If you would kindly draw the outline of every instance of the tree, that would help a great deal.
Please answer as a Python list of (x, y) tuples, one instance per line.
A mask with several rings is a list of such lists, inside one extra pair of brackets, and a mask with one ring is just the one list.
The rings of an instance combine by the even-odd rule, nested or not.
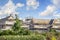
[(15, 17), (16, 17), (15, 21), (16, 21), (13, 26), (13, 30), (16, 31), (20, 29), (22, 24), (21, 21), (21, 19), (20, 21), (18, 17), (16, 13)]
[(12, 28), (14, 32), (14, 34), (25, 35), (30, 35), (30, 31), (29, 30), (25, 30), (25, 29), (21, 27), (22, 23), (22, 21), (18, 19), (18, 17), (19, 16), (15, 15), (16, 17), (15, 21), (16, 21), (13, 26)]

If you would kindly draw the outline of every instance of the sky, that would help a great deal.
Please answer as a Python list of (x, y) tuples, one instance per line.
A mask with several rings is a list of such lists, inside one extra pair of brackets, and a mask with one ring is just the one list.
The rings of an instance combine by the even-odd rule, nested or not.
[(32, 17), (38, 19), (51, 19), (60, 18), (60, 0), (0, 0), (0, 18), (3, 18), (11, 14), (13, 15), (16, 14), (18, 15), (20, 19), (23, 19), (27, 17)]

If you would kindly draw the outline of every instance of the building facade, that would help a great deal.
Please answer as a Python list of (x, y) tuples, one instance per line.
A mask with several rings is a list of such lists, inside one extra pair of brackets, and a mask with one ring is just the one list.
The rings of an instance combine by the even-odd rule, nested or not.
[(58, 31), (60, 31), (60, 20), (58, 19), (37, 19), (31, 18), (33, 19), (25, 19), (25, 23), (24, 23), (28, 29), (33, 30), (46, 31), (50, 29), (50, 28), (55, 29)]
[(0, 19), (0, 29), (3, 30), (11, 29), (14, 24), (15, 21), (13, 16), (11, 15), (9, 16), (8, 16), (5, 18)]
[[(49, 29), (47, 28), (52, 28), (57, 30), (58, 32), (60, 29), (60, 20), (58, 19), (36, 19), (32, 18), (28, 18), (23, 21), (22, 19), (22, 26), (21, 27), (31, 30), (38, 30), (43, 31), (41, 30), (46, 31)], [(5, 18), (0, 19), (0, 29), (4, 30), (11, 29), (15, 22), (15, 20), (13, 16), (11, 15), (9, 16), (8, 16)]]

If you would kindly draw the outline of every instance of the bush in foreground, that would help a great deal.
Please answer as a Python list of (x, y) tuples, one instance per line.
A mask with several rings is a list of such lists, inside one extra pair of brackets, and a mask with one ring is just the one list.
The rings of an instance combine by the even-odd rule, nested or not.
[(17, 31), (9, 30), (0, 30), (0, 36), (5, 35), (29, 35), (33, 33), (32, 31), (28, 30), (21, 30)]
[(47, 39), (43, 36), (39, 35), (34, 35), (30, 36), (32, 35), (22, 36), (24, 35), (20, 36), (16, 35), (18, 36), (0, 36), (0, 40), (45, 40)]

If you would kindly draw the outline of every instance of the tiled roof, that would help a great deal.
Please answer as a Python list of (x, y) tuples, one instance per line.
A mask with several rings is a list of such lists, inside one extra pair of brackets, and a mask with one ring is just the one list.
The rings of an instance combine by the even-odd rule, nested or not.
[[(0, 22), (5, 21), (9, 19), (11, 17), (14, 19), (13, 16), (10, 15), (10, 16), (8, 16), (4, 18), (0, 19)], [(12, 19), (11, 18), (11, 20), (12, 20)]]

